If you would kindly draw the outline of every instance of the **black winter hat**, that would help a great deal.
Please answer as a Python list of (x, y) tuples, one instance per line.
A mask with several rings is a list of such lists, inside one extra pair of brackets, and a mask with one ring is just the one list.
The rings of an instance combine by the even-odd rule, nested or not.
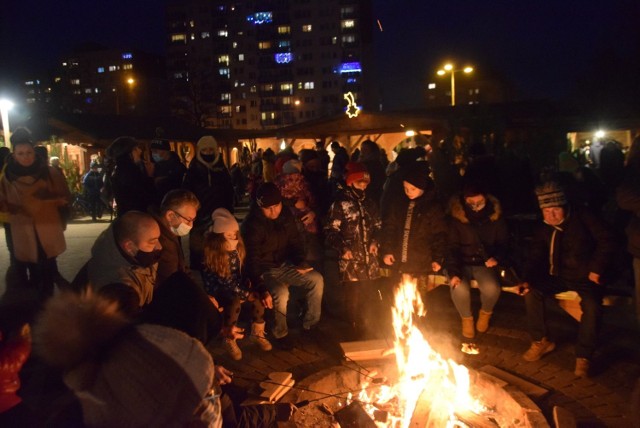
[(406, 171), (404, 175), (404, 180), (416, 187), (420, 189), (425, 190), (429, 187), (431, 180), (429, 175), (430, 171), (428, 163), (423, 161), (417, 161), (406, 167)]
[(12, 134), (10, 138), (11, 145), (14, 149), (17, 145), (24, 144), (28, 144), (32, 146), (35, 145), (32, 139), (31, 133), (27, 128), (21, 127), (15, 130)]
[(262, 208), (266, 208), (271, 206), (276, 205), (282, 202), (282, 197), (280, 192), (278, 188), (275, 184), (271, 182), (261, 184), (258, 188), (256, 192), (256, 201), (258, 206)]
[(150, 144), (150, 149), (153, 149), (170, 151), (171, 149), (169, 141), (170, 140), (159, 138), (152, 140)]

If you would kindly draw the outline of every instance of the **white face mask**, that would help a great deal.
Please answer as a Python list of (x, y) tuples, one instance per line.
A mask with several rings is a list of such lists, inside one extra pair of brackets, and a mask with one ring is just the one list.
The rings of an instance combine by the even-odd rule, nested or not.
[(179, 226), (177, 228), (171, 227), (172, 232), (176, 235), (179, 236), (184, 236), (188, 235), (193, 226), (188, 225), (183, 222), (181, 222)]

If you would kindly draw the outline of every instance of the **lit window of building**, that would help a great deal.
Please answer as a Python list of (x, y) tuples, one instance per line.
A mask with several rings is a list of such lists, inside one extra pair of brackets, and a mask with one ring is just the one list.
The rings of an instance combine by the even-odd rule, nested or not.
[(78, 79), (71, 79), (70, 82), (71, 85), (80, 85), (80, 80)]
[(290, 34), (291, 30), (290, 26), (278, 26), (277, 30), (278, 32), (278, 34)]
[(98, 73), (103, 73), (105, 72), (105, 68), (103, 67), (98, 67), (97, 70)]
[(349, 35), (343, 35), (342, 38), (342, 43), (345, 44), (351, 44), (355, 43), (356, 40), (356, 36), (351, 34)]
[(337, 43), (337, 36), (333, 36), (331, 40), (331, 43), (334, 45), (338, 44)]
[(122, 59), (132, 59), (133, 57), (132, 53), (123, 53), (122, 55)]
[(245, 54), (238, 54), (238, 61), (244, 61), (245, 56), (243, 55)]
[(341, 64), (339, 71), (341, 74), (348, 73), (357, 73), (362, 71), (361, 67), (360, 62), (347, 62)]
[(288, 40), (281, 40), (277, 42), (278, 48), (287, 48), (291, 46), (291, 42)]
[(91, 94), (92, 93), (92, 89), (90, 88), (85, 88), (85, 91), (83, 91), (87, 94)]
[(313, 89), (314, 89), (314, 82), (305, 82), (304, 85), (304, 89), (308, 90)]
[(274, 87), (273, 88), (273, 84), (265, 84), (261, 86), (261, 90), (267, 92), (273, 91)]
[(228, 31), (223, 29), (224, 30), (218, 30), (217, 35), (220, 37), (228, 37)]
[(282, 100), (282, 104), (285, 105), (290, 105), (292, 102), (292, 98), (290, 97), (283, 97)]
[(229, 93), (222, 93), (221, 96), (221, 100), (224, 101), (230, 101), (231, 99), (231, 94)]
[(429, 83), (428, 85), (428, 89), (432, 90), (436, 88), (436, 83)]
[(284, 83), (280, 84), (280, 90), (283, 91), (292, 91), (293, 89), (293, 84), (291, 83)]
[(218, 58), (218, 63), (223, 64), (229, 65), (229, 56), (225, 54), (226, 55), (219, 55)]
[(110, 72), (115, 71), (117, 70), (117, 66), (113, 65), (112, 65), (108, 67), (108, 69)]
[(220, 68), (219, 70), (219, 74), (228, 78), (230, 74), (230, 72), (229, 68)]
[(195, 34), (193, 33), (191, 33), (190, 38), (191, 40), (195, 40)]
[(220, 106), (220, 113), (225, 114), (230, 114), (232, 110), (231, 111), (231, 106)]
[(208, 38), (210, 38), (210, 33), (208, 32), (202, 32), (201, 34), (201, 38), (203, 39)]
[(124, 64), (122, 68), (125, 70), (129, 70), (133, 69), (133, 64), (127, 63), (129, 64)]
[(341, 25), (343, 29), (347, 29), (354, 28), (355, 26), (355, 21), (351, 19), (347, 20), (343, 20), (341, 23)]
[(292, 53), (277, 53), (274, 55), (276, 63), (280, 64), (284, 64), (289, 63), (292, 61)]
[(269, 49), (271, 48), (271, 42), (269, 41), (263, 41), (258, 43), (258, 48), (262, 50)]
[(311, 32), (312, 30), (312, 26), (311, 24), (307, 24), (302, 26), (302, 31), (305, 32)]
[(272, 21), (272, 12), (257, 12), (247, 17), (247, 21), (257, 25), (265, 24), (273, 22)]
[(171, 37), (171, 41), (174, 42), (186, 42), (186, 34), (172, 34)]
[(195, 27), (195, 23), (192, 19), (189, 23), (189, 25), (191, 28)]

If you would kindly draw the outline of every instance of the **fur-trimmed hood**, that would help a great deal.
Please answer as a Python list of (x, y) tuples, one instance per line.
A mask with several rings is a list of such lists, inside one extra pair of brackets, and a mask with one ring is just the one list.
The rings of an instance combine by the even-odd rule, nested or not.
[[(448, 212), (453, 218), (464, 224), (469, 224), (470, 222), (465, 209), (464, 204), (460, 195), (456, 195), (450, 199)], [(485, 198), (487, 202), (485, 210), (488, 210), (487, 215), (489, 220), (495, 222), (502, 216), (502, 210), (500, 202), (495, 196), (486, 193)]]

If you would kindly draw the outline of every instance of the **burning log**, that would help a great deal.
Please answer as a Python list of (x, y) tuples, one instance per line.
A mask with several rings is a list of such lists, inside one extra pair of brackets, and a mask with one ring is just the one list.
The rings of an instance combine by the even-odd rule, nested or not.
[(334, 413), (334, 416), (340, 425), (341, 428), (377, 428), (376, 424), (358, 402), (354, 401), (344, 408)]

